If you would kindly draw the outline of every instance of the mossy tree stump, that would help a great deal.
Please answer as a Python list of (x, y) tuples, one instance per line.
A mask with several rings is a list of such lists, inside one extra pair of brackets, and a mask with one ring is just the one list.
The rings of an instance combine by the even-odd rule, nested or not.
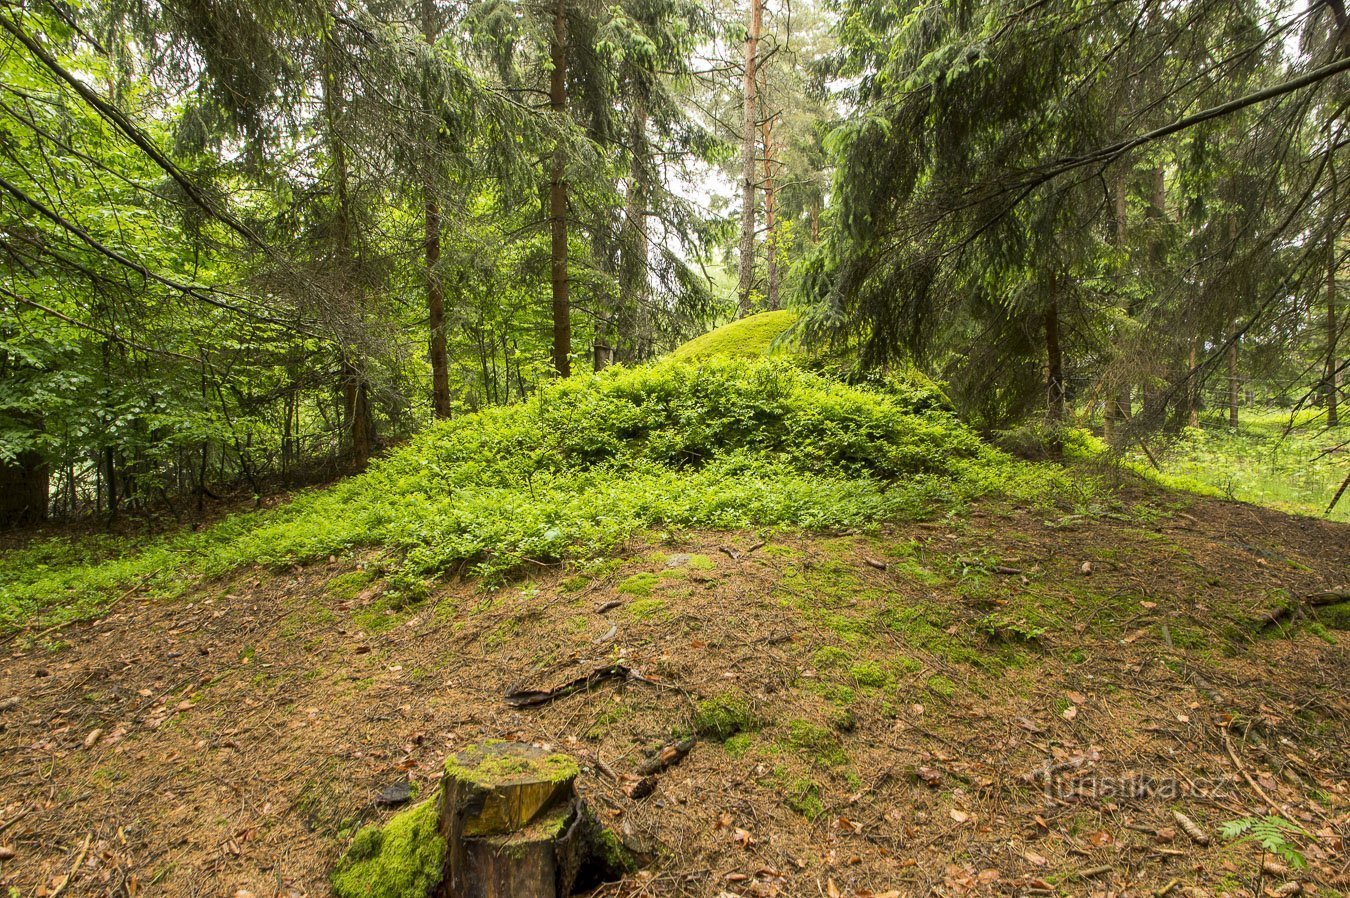
[(439, 828), (447, 846), (445, 875), (440, 893), (443, 898), (560, 898), (570, 894), (576, 874), (591, 846), (590, 820), (578, 802), (574, 784), (579, 771), (576, 761), (565, 755), (553, 754), (528, 745), (502, 742), (476, 746), (448, 759), (441, 784)]

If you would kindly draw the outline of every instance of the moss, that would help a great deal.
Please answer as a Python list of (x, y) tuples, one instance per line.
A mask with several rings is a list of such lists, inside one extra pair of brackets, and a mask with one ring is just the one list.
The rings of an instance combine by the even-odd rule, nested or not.
[(741, 732), (726, 739), (722, 744), (727, 755), (733, 758), (739, 758), (745, 756), (753, 746), (755, 736), (746, 732)]
[(372, 572), (364, 570), (357, 570), (337, 575), (329, 580), (326, 586), (326, 594), (339, 601), (349, 601), (354, 599), (376, 578)]
[(657, 598), (642, 598), (628, 604), (625, 610), (631, 616), (641, 620), (650, 619), (659, 615), (666, 607), (665, 600)]
[(940, 697), (949, 699), (955, 696), (957, 691), (957, 685), (945, 676), (936, 675), (928, 678), (926, 684), (929, 690)]
[(638, 865), (632, 854), (624, 845), (621, 839), (612, 831), (606, 828), (600, 828), (595, 838), (595, 849), (606, 871), (611, 874), (623, 874), (636, 872)]
[(842, 766), (848, 762), (848, 756), (839, 744), (835, 736), (830, 730), (805, 720), (793, 720), (788, 723), (787, 746), (805, 755), (818, 765), (828, 767)]
[(716, 566), (714, 562), (709, 556), (699, 554), (695, 554), (690, 556), (688, 563), (688, 567), (695, 570), (704, 571), (714, 570)]
[[(528, 773), (535, 776), (542, 776), (547, 782), (560, 783), (578, 777), (580, 770), (577, 761), (569, 755), (558, 753), (549, 754), (541, 757), (479, 749), (471, 749), (458, 755), (453, 755), (446, 760), (443, 768), (446, 775), (464, 782), (475, 782), (485, 786), (493, 786)], [(509, 744), (498, 741), (489, 741), (482, 747), (490, 750), (493, 746)], [(472, 766), (466, 766), (465, 757), (472, 761)]]
[(656, 573), (643, 572), (632, 575), (621, 582), (617, 588), (620, 593), (639, 597), (650, 596), (655, 586), (659, 585), (660, 577)]
[(812, 659), (816, 667), (823, 670), (841, 669), (847, 666), (851, 660), (850, 654), (844, 649), (833, 646), (827, 646), (820, 649), (815, 652)]
[(807, 819), (814, 822), (824, 816), (825, 810), (821, 797), (821, 787), (812, 780), (805, 778), (792, 778), (780, 769), (777, 773), (785, 804), (790, 808)]
[(726, 693), (698, 702), (693, 715), (692, 723), (695, 734), (720, 741), (724, 741), (738, 734), (758, 728), (759, 722), (750, 698), (740, 693)]
[(391, 818), (383, 827), (369, 826), (359, 832), (336, 868), (333, 877), (333, 889), (337, 898), (420, 898), (429, 894), (440, 882), (445, 854), (445, 844), (438, 834), (437, 802), (433, 799), (421, 803)]
[(1326, 627), (1342, 631), (1350, 630), (1350, 600), (1348, 600), (1320, 608), (1317, 613), (1318, 620)]
[(868, 688), (885, 688), (893, 682), (893, 675), (879, 663), (872, 660), (850, 666), (849, 672), (853, 680), (859, 687)]
[(671, 353), (671, 358), (693, 360), (716, 357), (742, 358), (767, 355), (775, 348), (774, 343), (797, 321), (798, 313), (788, 310), (759, 313), (730, 323), (685, 343)]

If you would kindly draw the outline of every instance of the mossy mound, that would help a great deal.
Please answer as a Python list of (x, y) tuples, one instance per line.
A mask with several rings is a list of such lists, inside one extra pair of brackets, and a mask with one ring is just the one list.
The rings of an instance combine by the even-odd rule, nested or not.
[(1320, 608), (1317, 612), (1318, 620), (1328, 628), (1344, 631), (1350, 631), (1350, 599)]
[(440, 883), (445, 856), (445, 841), (438, 836), (438, 802), (433, 798), (395, 815), (383, 827), (367, 826), (360, 831), (333, 874), (333, 890), (337, 898), (425, 898)]
[(752, 731), (759, 728), (761, 720), (750, 697), (740, 693), (724, 693), (699, 702), (695, 708), (692, 720), (693, 730), (697, 735), (718, 741), (725, 741), (740, 733)]
[(728, 358), (753, 358), (768, 355), (775, 351), (792, 352), (796, 347), (796, 341), (789, 338), (775, 344), (798, 321), (799, 315), (791, 309), (758, 313), (727, 324), (687, 342), (672, 352), (669, 357), (678, 360), (697, 360), (717, 357)]
[(40, 607), (77, 604), (86, 592), (104, 600), (131, 578), (145, 578), (147, 591), (181, 589), (192, 573), (208, 576), (251, 564), (285, 565), (378, 545), (387, 551), (385, 600), (411, 604), (427, 593), (422, 581), (467, 564), (482, 578), (498, 578), (530, 562), (595, 559), (651, 527), (721, 528), (790, 526), (816, 530), (848, 530), (882, 520), (936, 516), (992, 492), (1025, 501), (1064, 487), (1064, 474), (1019, 462), (987, 445), (947, 409), (939, 391), (914, 377), (878, 376), (859, 383), (808, 370), (799, 358), (674, 360), (571, 377), (549, 384), (524, 403), (486, 410), (435, 425), (366, 471), (329, 489), (303, 494), (284, 507), (226, 518), (205, 531), (178, 534), (135, 556), (51, 572), (17, 552), (4, 572), (15, 571), (14, 583), (0, 585), (0, 629), (24, 620)]

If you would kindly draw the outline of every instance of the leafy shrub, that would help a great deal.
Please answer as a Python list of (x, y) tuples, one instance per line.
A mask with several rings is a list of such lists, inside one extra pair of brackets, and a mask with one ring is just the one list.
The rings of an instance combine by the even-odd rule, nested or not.
[[(284, 565), (380, 544), (394, 550), (394, 564), (409, 578), (433, 577), (468, 561), (479, 576), (497, 579), (526, 562), (595, 558), (653, 525), (719, 528), (786, 525), (819, 530), (851, 530), (882, 519), (929, 516), (991, 491), (1027, 500), (1064, 480), (1053, 470), (1022, 464), (987, 446), (948, 412), (932, 408), (932, 392), (923, 385), (889, 378), (882, 386), (848, 386), (783, 359), (666, 363), (573, 377), (551, 384), (526, 403), (483, 411), (438, 424), (363, 474), (325, 490), (305, 492), (283, 508), (232, 516), (199, 533), (179, 533), (118, 557), (111, 548), (95, 564), (68, 564), (80, 552), (43, 543), (0, 560), (0, 628), (14, 628), (35, 613), (56, 605), (65, 619), (96, 614), (100, 604), (139, 577), (164, 593), (183, 589), (186, 573), (213, 576), (247, 564)], [(54, 564), (33, 563), (45, 553), (55, 555)]]

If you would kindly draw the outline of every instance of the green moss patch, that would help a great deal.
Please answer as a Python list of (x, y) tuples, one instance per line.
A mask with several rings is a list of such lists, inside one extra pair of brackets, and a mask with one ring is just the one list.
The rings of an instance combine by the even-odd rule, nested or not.
[(698, 735), (719, 741), (725, 741), (738, 734), (755, 730), (759, 727), (760, 721), (751, 698), (739, 693), (725, 693), (699, 702), (695, 708), (692, 720), (693, 731)]
[(1326, 627), (1342, 631), (1350, 630), (1350, 600), (1319, 608), (1317, 612), (1318, 620)]
[(394, 816), (383, 827), (369, 826), (359, 832), (333, 873), (333, 889), (337, 898), (420, 898), (429, 894), (440, 883), (446, 847), (438, 832), (437, 800), (430, 799)]
[(651, 596), (653, 589), (662, 581), (659, 574), (647, 572), (641, 572), (628, 577), (618, 585), (617, 591), (623, 594), (642, 597)]
[[(671, 358), (685, 360), (715, 358), (750, 358), (768, 355), (775, 347), (775, 343), (797, 322), (798, 314), (790, 309), (758, 313), (730, 323), (698, 337), (682, 345), (671, 353)], [(783, 346), (785, 352), (789, 347)]]

